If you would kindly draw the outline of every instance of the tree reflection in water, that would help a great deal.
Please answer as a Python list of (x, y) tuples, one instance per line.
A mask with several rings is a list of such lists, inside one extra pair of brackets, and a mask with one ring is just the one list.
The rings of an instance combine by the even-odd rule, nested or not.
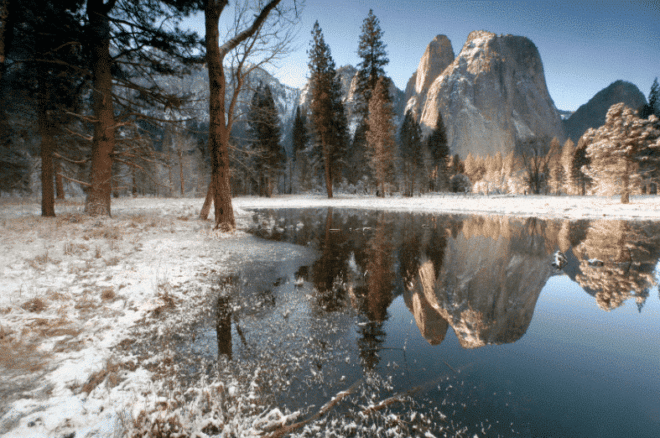
[[(358, 347), (365, 368), (371, 369), (379, 363), (378, 352), (387, 336), (382, 324), (388, 319), (388, 308), (397, 295), (403, 293), (404, 300), (414, 317), (421, 334), (431, 345), (438, 345), (443, 341), (450, 325), (464, 349), (515, 342), (525, 334), (531, 321), (539, 294), (552, 275), (567, 275), (595, 297), (599, 306), (606, 310), (614, 309), (630, 298), (634, 298), (640, 310), (655, 283), (653, 274), (660, 254), (660, 227), (654, 223), (636, 223), (620, 221), (546, 221), (535, 218), (515, 219), (498, 216), (472, 216), (464, 218), (407, 214), (334, 211), (330, 208), (324, 216), (319, 211), (278, 213), (278, 232), (273, 234), (274, 238), (315, 246), (321, 254), (305, 277), (314, 283), (319, 311), (341, 311), (351, 306), (360, 313)], [(552, 255), (557, 249), (567, 256), (567, 265), (560, 271), (551, 268)], [(604, 266), (595, 266), (589, 259), (600, 259)], [(268, 238), (268, 228), (261, 227), (259, 233)], [(264, 222), (272, 224), (277, 220), (272, 216)]]
[(580, 258), (580, 274), (576, 276), (576, 281), (586, 290), (594, 291), (597, 304), (604, 310), (609, 311), (620, 307), (627, 299), (634, 297), (640, 312), (649, 294), (650, 289), (655, 286), (654, 271), (658, 258), (657, 230), (653, 230), (643, 224), (635, 224), (630, 222), (601, 220), (591, 223), (584, 239), (575, 250)]
[(225, 295), (226, 296), (219, 296), (217, 300), (216, 311), (216, 328), (218, 352), (219, 355), (224, 355), (231, 360), (232, 356), (232, 342), (231, 323), (232, 315), (230, 301), (230, 297)]

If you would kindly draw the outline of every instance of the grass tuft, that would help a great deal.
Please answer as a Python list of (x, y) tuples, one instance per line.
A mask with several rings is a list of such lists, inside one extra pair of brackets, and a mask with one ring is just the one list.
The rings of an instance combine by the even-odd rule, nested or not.
[(26, 302), (20, 307), (29, 312), (35, 313), (39, 313), (45, 309), (46, 307), (46, 303), (40, 298), (33, 298), (33, 299)]

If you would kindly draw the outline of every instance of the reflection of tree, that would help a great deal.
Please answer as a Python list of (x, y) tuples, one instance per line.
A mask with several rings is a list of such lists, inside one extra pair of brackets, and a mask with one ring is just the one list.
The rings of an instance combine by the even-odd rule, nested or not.
[(216, 327), (217, 335), (218, 355), (225, 355), (231, 360), (232, 354), (231, 313), (230, 300), (229, 296), (220, 296), (217, 301), (216, 312)]
[(326, 218), (325, 235), (320, 243), (321, 257), (313, 264), (313, 282), (317, 291), (319, 304), (324, 309), (330, 311), (335, 311), (344, 306), (346, 298), (346, 293), (347, 265), (350, 252), (343, 231), (333, 229), (333, 210), (329, 207)]
[(393, 233), (391, 225), (385, 221), (385, 214), (382, 212), (372, 236), (365, 247), (367, 260), (366, 267), (366, 285), (355, 292), (362, 297), (361, 311), (368, 321), (360, 325), (359, 332), (358, 346), (361, 358), (366, 369), (373, 369), (379, 362), (378, 352), (385, 340), (385, 333), (382, 328), (382, 324), (387, 318), (387, 309), (392, 301), (395, 276), (393, 261), (393, 245), (391, 240)]
[(649, 290), (655, 283), (653, 272), (658, 257), (653, 257), (648, 248), (648, 238), (644, 232), (642, 225), (634, 224), (623, 221), (608, 221), (602, 220), (593, 222), (587, 231), (586, 238), (576, 250), (581, 257), (580, 268), (582, 273), (576, 276), (577, 282), (583, 287), (595, 291), (598, 305), (604, 310), (612, 310), (622, 305), (624, 301), (634, 296), (640, 310), (649, 294)]
[(420, 238), (421, 224), (414, 220), (416, 218), (412, 215), (406, 215), (403, 222), (399, 228), (399, 232), (401, 236), (401, 241), (398, 253), (399, 257), (399, 271), (405, 286), (413, 283), (420, 263)]

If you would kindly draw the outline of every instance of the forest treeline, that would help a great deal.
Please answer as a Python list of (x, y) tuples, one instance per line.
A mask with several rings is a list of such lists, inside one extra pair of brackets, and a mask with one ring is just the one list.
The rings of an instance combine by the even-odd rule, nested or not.
[[(206, 217), (214, 204), (217, 227), (233, 228), (231, 196), (322, 191), (332, 198), (334, 191), (385, 196), (395, 192), (407, 196), (440, 191), (486, 193), (571, 194), (620, 194), (625, 203), (633, 193), (657, 193), (660, 132), (657, 78), (652, 85), (648, 104), (638, 112), (618, 104), (609, 109), (605, 126), (587, 131), (577, 144), (539, 137), (515, 145), (515, 153), (483, 157), (450, 155), (444, 119), (439, 115), (434, 128), (424, 133), (415, 117), (407, 112), (400, 121), (393, 109), (392, 84), (384, 69), (389, 61), (379, 21), (371, 10), (363, 22), (357, 52), (360, 59), (348, 99), (319, 23), (314, 24), (309, 47), (309, 97), (297, 110), (292, 127), (282, 124), (283, 114), (278, 114), (273, 88), (255, 79), (271, 61), (286, 59), (303, 5), (295, 1), (244, 2), (236, 6), (231, 31), (221, 38), (217, 26), (227, 2), (215, 0), (84, 0), (48, 1), (3, 1), (0, 6), (0, 191), (4, 193), (40, 193), (43, 216), (54, 216), (54, 198), (64, 198), (67, 193), (86, 196), (85, 209), (89, 214), (110, 215), (111, 196), (206, 196), (201, 216)], [(206, 38), (180, 29), (180, 21), (196, 12), (205, 14)]]

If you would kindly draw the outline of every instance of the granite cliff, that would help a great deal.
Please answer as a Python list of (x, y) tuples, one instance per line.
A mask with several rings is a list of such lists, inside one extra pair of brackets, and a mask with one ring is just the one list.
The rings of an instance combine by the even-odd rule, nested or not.
[[(535, 138), (557, 138), (563, 142), (565, 135), (561, 119), (547, 89), (541, 58), (537, 48), (528, 38), (509, 35), (497, 35), (484, 31), (474, 31), (469, 36), (460, 53), (446, 69), (433, 82), (425, 96), (416, 95), (411, 98), (425, 99), (420, 121), (425, 133), (434, 128), (438, 113), (442, 114), (447, 131), (451, 152), (465, 158), (469, 152), (483, 156), (500, 152), (507, 155), (523, 142)], [(419, 76), (431, 76), (417, 70), (415, 79), (416, 89)], [(415, 103), (408, 101), (410, 107)], [(432, 61), (426, 65), (435, 65)]]

